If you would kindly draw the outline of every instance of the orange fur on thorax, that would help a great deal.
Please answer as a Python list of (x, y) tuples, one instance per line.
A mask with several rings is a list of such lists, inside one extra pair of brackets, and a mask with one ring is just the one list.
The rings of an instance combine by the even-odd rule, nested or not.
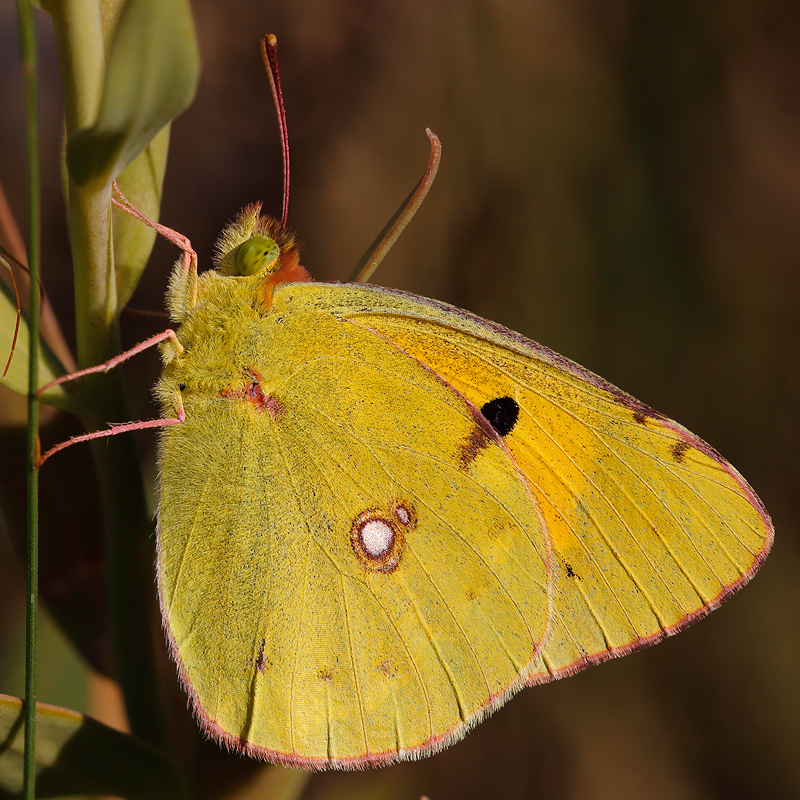
[(272, 297), (275, 287), (279, 284), (293, 282), (306, 282), (312, 280), (311, 276), (299, 262), (299, 252), (294, 248), (281, 256), (283, 261), (280, 269), (268, 275), (259, 288), (259, 298), (263, 305), (268, 308), (272, 306)]

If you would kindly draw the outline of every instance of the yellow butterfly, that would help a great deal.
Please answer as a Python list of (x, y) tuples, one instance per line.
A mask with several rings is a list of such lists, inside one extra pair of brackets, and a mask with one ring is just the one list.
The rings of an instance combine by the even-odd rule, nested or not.
[(214, 269), (197, 276), (189, 244), (171, 279), (167, 302), (178, 331), (160, 336), (165, 368), (156, 390), (164, 418), (159, 452), (158, 579), (164, 625), (181, 678), (203, 729), (226, 746), (259, 758), (306, 769), (379, 765), (432, 753), (454, 741), (522, 687), (542, 683), (659, 641), (708, 613), (753, 576), (772, 545), (772, 523), (757, 496), (734, 468), (698, 437), (578, 365), (494, 323), (439, 302), (371, 285), (313, 283), (298, 262), (297, 244), (282, 224), (251, 206), (222, 233)]
[[(372, 286), (302, 282), (295, 246), (273, 220), (249, 208), (223, 234), (218, 269), (201, 275), (193, 305), (190, 284), (175, 273), (168, 298), (184, 353), (167, 350), (157, 393), (166, 417), (182, 406), (186, 421), (165, 430), (161, 439), (158, 526), (159, 582), (164, 620), (183, 682), (204, 729), (234, 749), (288, 765), (306, 768), (371, 766), (432, 753), (458, 738), (516, 691), (660, 640), (712, 610), (753, 575), (769, 549), (773, 531), (764, 507), (741, 476), (719, 454), (688, 431), (573, 363), (510, 331), (443, 303)], [(263, 236), (278, 244), (275, 263), (251, 276), (233, 271), (235, 253)]]

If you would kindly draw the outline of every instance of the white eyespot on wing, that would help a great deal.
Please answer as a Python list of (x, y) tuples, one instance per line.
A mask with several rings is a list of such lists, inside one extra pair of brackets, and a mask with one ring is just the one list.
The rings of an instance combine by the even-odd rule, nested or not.
[(385, 521), (381, 519), (372, 519), (365, 522), (361, 527), (359, 535), (363, 546), (366, 552), (373, 558), (382, 558), (392, 547), (395, 534), (391, 526)]
[(370, 572), (392, 573), (400, 564), (406, 541), (406, 534), (414, 530), (417, 524), (417, 516), (414, 505), (405, 500), (396, 499), (391, 502), (388, 508), (371, 508), (363, 511), (354, 518), (350, 531), (351, 546), (359, 562)]

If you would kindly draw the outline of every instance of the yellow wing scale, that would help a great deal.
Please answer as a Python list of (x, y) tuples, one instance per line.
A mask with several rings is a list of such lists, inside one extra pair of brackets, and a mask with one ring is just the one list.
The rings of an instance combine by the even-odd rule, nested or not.
[(520, 419), (505, 441), (535, 495), (553, 551), (553, 624), (530, 682), (539, 682), (571, 672), (590, 662), (627, 651), (678, 630), (694, 618), (707, 612), (754, 573), (771, 541), (771, 526), (759, 501), (738, 473), (702, 441), (579, 367), (496, 326), (434, 304), (426, 304), (424, 316), (394, 300), (395, 308), (351, 311), (353, 321), (383, 335), (441, 375), (477, 407), (493, 397), (512, 396), (520, 406)]
[[(335, 316), (294, 308), (269, 338), (255, 336), (242, 319), (237, 363), (208, 365), (205, 347), (201, 392), (193, 392), (192, 344), (166, 368), (165, 381), (181, 384), (187, 421), (162, 438), (161, 474), (180, 477), (161, 484), (159, 519), (160, 587), (165, 619), (182, 673), (202, 722), (219, 738), (250, 753), (297, 766), (352, 765), (380, 762), (438, 747), (477, 720), (526, 670), (546, 633), (548, 613), (547, 545), (526, 487), (501, 441), (485, 448), (467, 471), (453, 461), (453, 447), (477, 427), (469, 404), (413, 359), (377, 336)], [(415, 513), (398, 566), (387, 571), (370, 571), (358, 558), (351, 543), (352, 523), (365, 510), (390, 515), (399, 501)], [(272, 406), (245, 401), (243, 385), (254, 371)], [(180, 468), (203, 441), (203, 470)], [(215, 392), (208, 384), (210, 374), (219, 376)], [(218, 445), (210, 431), (225, 429)]]
[[(187, 420), (162, 434), (159, 523), (159, 580), (164, 618), (182, 676), (203, 726), (230, 746), (281, 763), (309, 768), (363, 766), (423, 755), (458, 737), (521, 686), (550, 679), (658, 639), (711, 609), (752, 575), (769, 547), (772, 526), (754, 494), (732, 467), (691, 434), (572, 364), (503, 329), (441, 304), (370, 287), (305, 283), (278, 285), (268, 314), (252, 306), (250, 284), (207, 272), (200, 280), (198, 304), (178, 334), (187, 351), (168, 363), (158, 391), (164, 403), (180, 392)], [(520, 409), (515, 426), (502, 438), (478, 412), (485, 402), (510, 397)], [(216, 296), (214, 281), (228, 281)]]

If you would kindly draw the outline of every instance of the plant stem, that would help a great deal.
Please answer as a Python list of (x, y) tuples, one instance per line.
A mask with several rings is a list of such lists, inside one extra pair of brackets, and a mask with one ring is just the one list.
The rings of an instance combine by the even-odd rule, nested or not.
[[(116, 675), (122, 689), (132, 732), (158, 746), (166, 747), (166, 734), (153, 641), (154, 596), (152, 570), (156, 558), (152, 537), (152, 520), (148, 511), (134, 440), (129, 437), (115, 437), (114, 441), (98, 444), (93, 450), (102, 492), (106, 532), (106, 556)], [(105, 361), (119, 352), (118, 310), (112, 246), (110, 236), (110, 188), (81, 187), (70, 181), (68, 218), (74, 268), (78, 364), (82, 369)], [(87, 431), (105, 427), (109, 420), (128, 421), (129, 416), (121, 372), (117, 370), (105, 375), (90, 375), (81, 381), (80, 396), (90, 412), (82, 420)]]
[[(105, 522), (109, 596), (116, 674), (124, 695), (131, 731), (158, 746), (166, 745), (166, 729), (153, 641), (154, 597), (152, 568), (155, 558), (150, 517), (134, 442), (128, 436), (114, 439), (93, 449), (102, 492)], [(80, 186), (71, 179), (68, 183), (68, 220), (74, 269), (78, 366), (83, 368), (104, 362), (119, 351), (118, 302), (111, 237), (110, 186)], [(123, 3), (117, 0), (46, 0), (45, 5), (52, 14), (64, 94), (67, 137), (94, 124), (102, 98), (105, 70), (105, 50)], [(110, 420), (129, 420), (122, 377), (118, 370), (106, 375), (87, 376), (79, 385), (80, 396), (89, 412), (81, 419), (87, 431), (105, 427)]]
[(39, 336), (39, 315), (40, 309), (39, 288), (41, 223), (40, 218), (39, 141), (37, 66), (37, 42), (35, 22), (29, 0), (18, 0), (18, 12), (26, 97), (28, 176), (28, 212), (29, 216), (28, 259), (30, 277), (29, 318), (30, 343), (27, 442), (27, 477), (28, 499), (27, 548), (25, 727), (23, 777), (23, 795), (26, 800), (33, 800), (35, 796), (36, 764), (36, 688), (37, 666), (38, 568), (38, 473), (36, 464), (38, 456), (38, 423), (39, 407), (35, 392), (38, 388)]

